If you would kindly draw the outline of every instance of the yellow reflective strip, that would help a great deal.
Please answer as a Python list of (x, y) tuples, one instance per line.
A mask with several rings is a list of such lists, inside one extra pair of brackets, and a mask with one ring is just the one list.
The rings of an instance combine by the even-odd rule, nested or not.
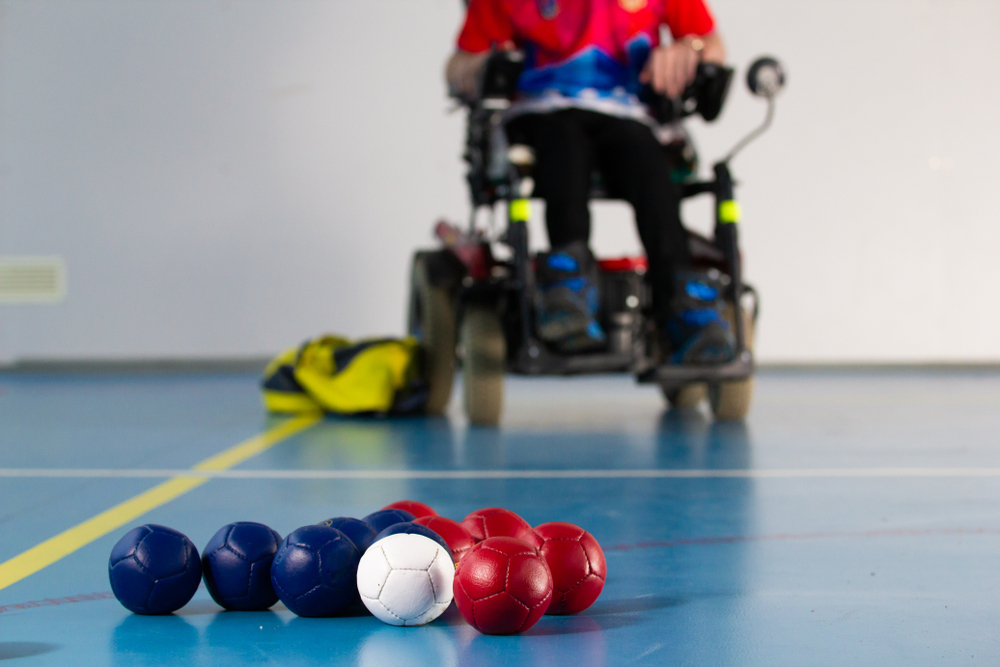
[[(20, 581), (142, 515), (169, 502), (208, 481), (208, 477), (189, 477), (179, 476), (166, 481), (87, 520), (31, 548), (0, 565), (0, 590)], [(236, 465), (265, 450), (277, 443), (308, 428), (320, 420), (322, 416), (310, 415), (288, 420), (265, 432), (233, 447), (194, 466), (194, 470), (224, 470)]]
[(526, 199), (516, 199), (509, 202), (510, 220), (516, 222), (527, 222), (530, 218), (530, 202)]
[(742, 213), (740, 204), (733, 200), (726, 200), (719, 203), (719, 220), (723, 223), (736, 223), (740, 222)]

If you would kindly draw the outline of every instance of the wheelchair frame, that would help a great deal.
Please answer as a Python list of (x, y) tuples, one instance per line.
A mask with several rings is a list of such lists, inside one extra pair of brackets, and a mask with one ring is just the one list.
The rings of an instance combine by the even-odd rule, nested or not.
[[(529, 151), (518, 145), (508, 146), (503, 121), (515, 88), (521, 64), (508, 53), (493, 55), (482, 72), (479, 98), (467, 103), (468, 117), (465, 155), (472, 207), (469, 231), (441, 222), (434, 231), (444, 248), (436, 253), (419, 253), (428, 284), (447, 291), (455, 307), (454, 322), (463, 323), (470, 312), (498, 314), (505, 347), (499, 371), (501, 383), (503, 370), (524, 375), (557, 375), (618, 372), (633, 372), (640, 383), (658, 383), (671, 403), (692, 402), (676, 399), (683, 389), (706, 382), (717, 394), (720, 388), (748, 384), (755, 370), (746, 327), (756, 320), (759, 308), (755, 289), (743, 283), (738, 231), (740, 208), (734, 197), (735, 183), (728, 165), (737, 152), (769, 126), (773, 115), (773, 94), (766, 96), (769, 104), (766, 122), (713, 167), (713, 179), (683, 183), (682, 199), (709, 193), (715, 200), (715, 235), (709, 239), (688, 231), (696, 264), (717, 269), (730, 278), (726, 296), (737, 343), (736, 357), (728, 363), (708, 365), (657, 364), (657, 356), (651, 349), (652, 325), (642, 313), (642, 299), (636, 299), (629, 308), (634, 321), (629, 351), (560, 354), (547, 348), (536, 336), (533, 321), (535, 287), (527, 228), (534, 189)], [(727, 92), (732, 70), (715, 66), (701, 67), (695, 82), (679, 100), (647, 99), (659, 120), (676, 120), (700, 110), (707, 121), (717, 117)], [(456, 341), (463, 348), (466, 379), (466, 409), (474, 423), (490, 424), (499, 419), (499, 408), (487, 410), (477, 418), (469, 397), (471, 373), (483, 365), (475, 356), (476, 341)], [(499, 202), (506, 203), (507, 228), (498, 239), (489, 239), (476, 227), (477, 214), (485, 207), (493, 208)], [(491, 243), (499, 242), (511, 249), (510, 261), (495, 261)], [(721, 415), (712, 402), (717, 417), (743, 418), (750, 402), (748, 396), (738, 414)], [(411, 298), (410, 332), (419, 336), (422, 328), (414, 319), (414, 306)], [(627, 268), (642, 283), (638, 262), (633, 261)], [(496, 358), (485, 364), (494, 377), (498, 373)], [(784, 83), (778, 62), (764, 58), (751, 68), (752, 75), (764, 59), (776, 66)], [(500, 386), (488, 392), (492, 401)], [(752, 297), (752, 304), (744, 305), (744, 296)]]

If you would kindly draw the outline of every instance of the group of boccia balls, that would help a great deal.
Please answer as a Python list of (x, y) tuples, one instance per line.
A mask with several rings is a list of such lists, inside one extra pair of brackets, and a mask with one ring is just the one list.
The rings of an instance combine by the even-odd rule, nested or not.
[(268, 526), (247, 521), (225, 525), (211, 538), (200, 558), (195, 545), (183, 533), (151, 523), (131, 530), (113, 548), (108, 566), (112, 590), (124, 607), (137, 614), (169, 614), (183, 607), (194, 596), (203, 576), (210, 595), (226, 611), (263, 611), (280, 600), (289, 610), (302, 617), (327, 617), (348, 614), (361, 602), (379, 621), (398, 626), (422, 625), (439, 617), (454, 599), (462, 616), (476, 629), (485, 634), (515, 634), (531, 628), (544, 614), (574, 614), (589, 608), (602, 592), (606, 575), (605, 557), (596, 539), (580, 527), (564, 522), (545, 523), (533, 528), (517, 514), (503, 508), (484, 508), (471, 513), (459, 522), (438, 515), (430, 506), (414, 501), (399, 501), (361, 519), (341, 517), (295, 530), (283, 539)]

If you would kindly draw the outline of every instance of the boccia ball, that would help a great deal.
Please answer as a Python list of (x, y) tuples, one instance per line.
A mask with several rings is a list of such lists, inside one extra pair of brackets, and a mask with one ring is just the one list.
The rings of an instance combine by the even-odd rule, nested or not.
[(428, 516), (438, 516), (437, 512), (426, 504), (417, 501), (405, 500), (401, 500), (388, 505), (384, 509), (400, 509), (411, 513), (417, 518)]
[(202, 559), (202, 570), (207, 588), (212, 598), (223, 608), (233, 611), (263, 611), (274, 605), (279, 600), (271, 582), (270, 574), (272, 561), (282, 538), (276, 531), (262, 524), (251, 522), (236, 522), (223, 527), (212, 538), (204, 549)]
[(275, 591), (287, 608), (299, 616), (308, 617), (333, 616), (345, 610), (358, 600), (356, 577), (360, 554), (356, 546), (345, 534), (334, 528), (320, 525), (302, 527), (289, 534), (280, 545), (271, 566), (271, 580)]
[(135, 613), (147, 615), (169, 614), (183, 607), (194, 595), (201, 581), (201, 565), (197, 549), (190, 539), (176, 530), (155, 524), (147, 524), (131, 530), (122, 537), (112, 550), (109, 562), (109, 575), (112, 592), (124, 607)]
[(434, 540), (419, 534), (397, 533), (375, 542), (362, 558), (357, 572), (357, 588), (363, 602), (372, 614), (387, 624), (401, 626), (423, 625), (439, 617), (452, 602), (455, 568), (447, 549)]
[(520, 540), (508, 537), (490, 537), (472, 547), (457, 567), (454, 584), (454, 599), (461, 614), (472, 626), (482, 633), (499, 635), (520, 633), (532, 627), (541, 617), (549, 606), (553, 591), (552, 578), (548, 568), (534, 547)]
[(428, 527), (411, 522), (401, 522), (390, 526), (381, 531), (375, 539), (375, 543), (391, 535), (400, 534), (414, 534), (421, 535), (435, 541), (447, 551), (449, 559), (453, 561), (453, 556), (447, 543), (442, 537)]
[(512, 537), (524, 541), (537, 548), (541, 545), (541, 541), (526, 521), (518, 515), (508, 510), (500, 508), (484, 508), (475, 511), (466, 516), (460, 524), (466, 529), (476, 542), (492, 537)]
[(403, 522), (412, 522), (416, 517), (411, 513), (405, 510), (395, 509), (380, 510), (366, 516), (361, 520), (372, 526), (377, 533), (393, 524)]
[(587, 609), (596, 601), (603, 589), (606, 578), (606, 561), (600, 545), (590, 533), (575, 525), (563, 522), (549, 522), (538, 526), (533, 530), (543, 540), (539, 551), (549, 567), (553, 580), (553, 597), (546, 614), (575, 614)]
[(349, 537), (362, 555), (371, 545), (375, 539), (377, 532), (370, 524), (358, 519), (346, 517), (337, 517), (325, 521), (320, 524), (339, 530)]
[(440, 516), (425, 516), (416, 519), (412, 524), (425, 526), (439, 535), (447, 544), (455, 563), (459, 563), (468, 551), (475, 543), (474, 539), (462, 525), (451, 519)]

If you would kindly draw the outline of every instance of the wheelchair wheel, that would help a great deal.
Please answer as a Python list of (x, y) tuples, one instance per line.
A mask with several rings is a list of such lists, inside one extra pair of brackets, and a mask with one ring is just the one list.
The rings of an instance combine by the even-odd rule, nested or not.
[[(708, 384), (708, 397), (712, 412), (716, 419), (722, 421), (739, 421), (744, 419), (749, 411), (753, 390), (753, 376), (745, 379)], [(748, 351), (753, 351), (755, 318), (749, 309), (744, 309), (744, 320), (745, 346)], [(735, 327), (735, 318), (733, 305), (727, 305), (724, 315), (730, 324)]]
[(424, 372), (428, 387), (428, 401), (425, 409), (427, 414), (438, 415), (443, 413), (450, 399), (456, 368), (456, 316), (450, 293), (446, 288), (432, 285), (429, 278), (427, 262), (428, 252), (419, 252), (414, 255), (412, 264), (408, 321), (408, 332), (420, 342), (424, 351)]
[(463, 351), (463, 378), (465, 411), (472, 424), (482, 426), (496, 426), (499, 422), (503, 405), (503, 388), (506, 354), (506, 342), (499, 315), (494, 308), (474, 304), (465, 311), (460, 330), (460, 334)]
[(661, 387), (664, 397), (671, 408), (682, 409), (696, 408), (707, 397), (707, 385), (704, 383), (697, 383), (678, 388), (667, 389), (666, 387)]

